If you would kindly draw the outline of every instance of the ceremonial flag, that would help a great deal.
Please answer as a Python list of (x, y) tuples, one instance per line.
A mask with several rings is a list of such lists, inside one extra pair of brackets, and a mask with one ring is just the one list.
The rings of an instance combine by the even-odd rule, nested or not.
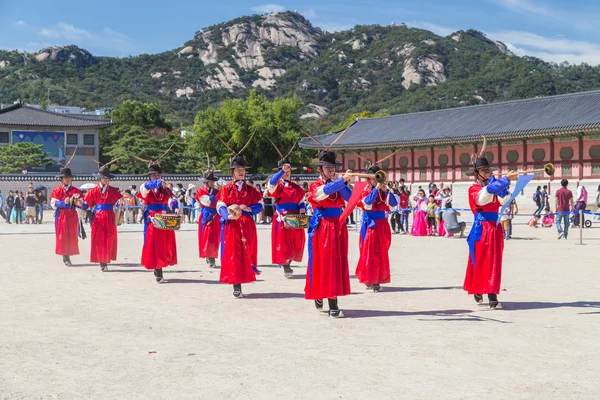
[(368, 182), (357, 182), (354, 186), (351, 197), (347, 203), (343, 213), (339, 218), (340, 223), (345, 223), (347, 218), (356, 206), (361, 197), (364, 189)]
[(520, 175), (517, 181), (514, 189), (511, 196), (507, 202), (501, 207), (500, 212), (498, 216), (497, 225), (500, 223), (501, 216), (502, 216), (505, 210), (520, 193), (525, 187), (534, 177), (536, 175)]

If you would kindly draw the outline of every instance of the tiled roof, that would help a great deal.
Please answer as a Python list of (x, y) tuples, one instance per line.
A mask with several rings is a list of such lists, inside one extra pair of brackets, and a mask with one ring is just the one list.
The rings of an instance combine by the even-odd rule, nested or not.
[(101, 120), (93, 119), (65, 114), (52, 112), (30, 107), (22, 104), (17, 104), (0, 110), (0, 126), (26, 126), (37, 127), (84, 128), (89, 127), (100, 128), (107, 127), (112, 125), (112, 121), (107, 119)]
[[(497, 103), (375, 118), (357, 119), (342, 139), (331, 148), (342, 149), (357, 149), (447, 144), (477, 140), (483, 135), (489, 138), (513, 139), (584, 131), (588, 132), (600, 128), (600, 90), (578, 93)], [(318, 136), (317, 139), (327, 146), (337, 138), (340, 132)], [(304, 148), (319, 148), (320, 146), (308, 138), (303, 138), (299, 145)]]

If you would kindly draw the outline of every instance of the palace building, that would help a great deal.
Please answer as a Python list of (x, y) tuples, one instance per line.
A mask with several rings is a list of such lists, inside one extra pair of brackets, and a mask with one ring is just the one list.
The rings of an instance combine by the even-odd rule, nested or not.
[[(470, 166), (471, 155), (479, 150), (484, 135), (487, 139), (487, 159), (502, 173), (512, 170), (521, 170), (543, 168), (546, 163), (553, 163), (557, 170), (553, 177), (538, 176), (540, 184), (566, 178), (573, 182), (588, 181), (600, 181), (600, 91), (586, 92), (457, 108), (357, 120), (351, 125), (345, 136), (331, 148), (337, 151), (346, 168), (362, 172), (368, 163), (355, 155), (357, 154), (372, 162), (398, 151), (394, 156), (383, 162), (381, 166), (388, 171), (390, 180), (404, 179), (408, 182), (426, 184), (430, 182), (465, 183), (473, 180), (465, 174)], [(316, 138), (328, 147), (342, 132), (319, 136)], [(317, 150), (320, 146), (308, 138), (303, 138), (300, 147)], [(586, 183), (591, 194), (596, 190)], [(553, 188), (558, 188), (558, 184), (552, 184)]]

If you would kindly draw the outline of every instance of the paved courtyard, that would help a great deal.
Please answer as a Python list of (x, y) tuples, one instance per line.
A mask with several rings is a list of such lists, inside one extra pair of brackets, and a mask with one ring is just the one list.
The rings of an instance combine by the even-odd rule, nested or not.
[[(164, 271), (169, 284), (157, 285), (151, 273), (138, 266), (142, 239), (139, 226), (122, 228), (118, 262), (106, 273), (88, 262), (89, 240), (81, 243), (82, 256), (72, 258), (76, 265), (68, 269), (55, 254), (51, 223), (40, 226), (0, 226), (1, 257), (0, 290), (2, 300), (0, 356), (0, 399), (515, 399), (597, 399), (599, 395), (600, 269), (597, 262), (600, 245), (600, 229), (586, 229), (586, 246), (577, 246), (574, 232), (568, 241), (557, 240), (555, 229), (533, 229), (523, 225), (515, 226), (515, 239), (506, 243), (502, 300), (505, 310), (493, 311), (478, 305), (461, 290), (467, 254), (465, 240), (394, 236), (392, 248), (392, 282), (380, 293), (369, 293), (353, 278), (353, 295), (339, 299), (347, 318), (337, 321), (317, 312), (312, 303), (303, 299), (305, 268), (295, 268), (295, 279), (285, 280), (281, 270), (270, 265), (270, 233), (266, 226), (259, 226), (259, 262), (263, 271), (258, 282), (244, 286), (245, 299), (233, 299), (231, 286), (218, 284), (218, 270), (212, 271), (197, 256), (197, 237), (193, 225), (178, 233), (179, 265)], [(351, 231), (349, 256), (352, 273), (358, 257), (358, 232)]]

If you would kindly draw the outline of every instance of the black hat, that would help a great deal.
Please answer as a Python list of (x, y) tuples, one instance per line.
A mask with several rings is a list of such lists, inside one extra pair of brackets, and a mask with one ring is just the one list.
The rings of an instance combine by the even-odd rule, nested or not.
[(215, 182), (219, 180), (214, 176), (214, 172), (212, 171), (207, 171), (203, 173), (203, 177), (199, 180), (202, 182)]
[(114, 176), (111, 172), (109, 168), (110, 167), (104, 166), (99, 169), (98, 173), (95, 174), (95, 176), (99, 179), (105, 178), (110, 179), (114, 178)]
[[(283, 159), (278, 162), (278, 167), (273, 169), (275, 171), (282, 169), (285, 164), (290, 164), (291, 166), (291, 162), (289, 160)], [(293, 167), (290, 169), (295, 170), (298, 168)]]
[(380, 167), (376, 165), (371, 165), (367, 170), (367, 174), (374, 174), (381, 170), (381, 168)]
[(60, 173), (59, 178), (63, 178), (68, 177), (66, 178), (71, 178), (73, 177), (71, 169), (67, 167), (66, 167), (62, 169), (61, 169)]
[(153, 163), (149, 165), (149, 166), (147, 174), (149, 175), (152, 174), (161, 174), (161, 176), (163, 172), (161, 167), (157, 163)]
[(336, 160), (336, 155), (333, 151), (327, 150), (321, 150), (318, 155), (318, 161), (312, 164), (319, 166), (343, 166), (343, 164), (341, 163), (337, 163)]
[(247, 169), (251, 168), (251, 166), (245, 165), (245, 161), (243, 157), (240, 155), (236, 155), (231, 159), (230, 163), (230, 167), (231, 169), (242, 168)]
[(478, 158), (477, 158), (472, 168), (467, 171), (467, 175), (470, 176), (474, 176), (475, 172), (479, 169), (484, 168), (489, 168), (491, 172), (492, 171), (494, 171), (498, 168), (492, 167), (490, 167), (488, 160), (484, 157), (480, 157)]

